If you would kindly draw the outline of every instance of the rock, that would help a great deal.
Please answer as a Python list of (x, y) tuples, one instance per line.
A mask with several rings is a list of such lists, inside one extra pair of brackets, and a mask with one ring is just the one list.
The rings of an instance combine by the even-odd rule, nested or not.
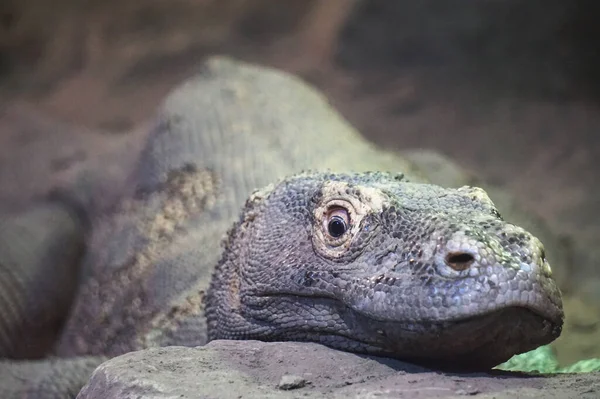
[[(396, 360), (365, 356), (335, 350), (313, 343), (297, 343), (293, 342), (267, 343), (255, 341), (214, 341), (203, 347), (192, 348), (178, 347), (155, 348), (126, 354), (109, 360), (96, 369), (88, 383), (78, 395), (77, 399), (122, 398), (135, 398), (142, 397), (150, 399), (170, 398), (295, 398), (300, 394), (302, 398), (392, 397), (415, 398), (440, 398), (461, 395), (500, 399), (519, 397), (554, 398), (559, 397), (594, 398), (600, 397), (600, 373), (544, 376), (502, 372), (467, 374), (449, 374), (433, 371)], [(302, 387), (301, 391), (284, 389), (289, 389)]]
[(301, 388), (307, 384), (307, 380), (302, 377), (294, 375), (283, 375), (277, 387), (282, 390), (289, 390)]
[(467, 389), (460, 389), (455, 392), (457, 395), (466, 396), (471, 396), (476, 395), (481, 392), (477, 389), (472, 387), (467, 387)]

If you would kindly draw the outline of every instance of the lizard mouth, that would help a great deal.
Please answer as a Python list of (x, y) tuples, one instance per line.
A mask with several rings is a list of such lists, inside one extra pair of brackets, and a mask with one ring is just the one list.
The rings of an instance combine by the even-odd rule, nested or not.
[(312, 330), (292, 339), (315, 341), (341, 350), (396, 358), (442, 370), (488, 370), (517, 354), (529, 351), (551, 342), (559, 336), (562, 328), (562, 317), (549, 317), (549, 313), (533, 308), (516, 305), (508, 306), (482, 314), (452, 320), (430, 321), (406, 321), (382, 320), (356, 310), (336, 299), (294, 296), (296, 301), (305, 302), (309, 299), (311, 304), (319, 303), (322, 312), (327, 307), (329, 313), (339, 315), (346, 328), (313, 326)]
[(452, 321), (411, 324), (389, 321), (371, 321), (370, 327), (374, 329), (373, 333), (377, 335), (377, 340), (369, 342), (370, 346), (376, 347), (368, 352), (402, 359), (440, 369), (481, 370), (489, 369), (507, 360), (516, 354), (523, 353), (549, 343), (560, 335), (563, 322), (557, 323), (534, 310), (519, 306), (512, 306), (484, 314)]
[(302, 341), (315, 341), (341, 350), (396, 358), (438, 369), (457, 370), (488, 370), (517, 354), (529, 351), (551, 342), (560, 335), (563, 322), (561, 307), (539, 302), (539, 306), (504, 303), (486, 312), (473, 315), (428, 321), (403, 318), (378, 317), (370, 312), (361, 311), (339, 299), (328, 297), (278, 293), (264, 296), (276, 301), (291, 297), (304, 309), (318, 308), (321, 320), (326, 320), (326, 314), (335, 315), (336, 322), (330, 325), (323, 321), (314, 321), (305, 318), (302, 334), (298, 335), (286, 330), (285, 339), (294, 339)]

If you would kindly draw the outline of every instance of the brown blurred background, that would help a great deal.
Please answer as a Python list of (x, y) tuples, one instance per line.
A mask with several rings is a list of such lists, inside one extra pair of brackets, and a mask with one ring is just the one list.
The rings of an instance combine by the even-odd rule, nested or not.
[[(600, 3), (593, 0), (285, 0), (0, 0), (0, 199), (5, 207), (18, 207), (56, 185), (71, 181), (84, 170), (91, 170), (108, 197), (118, 189), (144, 138), (146, 125), (161, 100), (173, 86), (192, 73), (200, 61), (209, 54), (226, 54), (293, 72), (320, 88), (347, 119), (374, 142), (396, 149), (431, 148), (447, 155), (469, 170), (513, 193), (525, 207), (545, 218), (553, 228), (588, 248), (597, 249), (600, 232), (600, 49), (598, 43)], [(600, 268), (594, 260), (582, 267), (575, 263), (569, 284), (574, 295), (569, 304), (574, 339), (565, 340), (559, 354), (564, 361), (600, 354)]]

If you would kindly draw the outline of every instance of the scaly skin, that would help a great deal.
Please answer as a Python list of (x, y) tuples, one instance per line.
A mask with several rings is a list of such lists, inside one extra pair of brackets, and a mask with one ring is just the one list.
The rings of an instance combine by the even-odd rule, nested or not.
[[(552, 277), (542, 244), (533, 236), (521, 228), (504, 221), (484, 191), (476, 188), (445, 189), (437, 186), (405, 182), (401, 177), (382, 173), (354, 174), (316, 174), (289, 177), (268, 192), (259, 192), (248, 202), (241, 220), (230, 233), (221, 263), (216, 269), (207, 298), (207, 319), (210, 339), (247, 339), (316, 341), (339, 349), (408, 359), (442, 367), (487, 369), (507, 360), (512, 356), (551, 342), (560, 334), (563, 318), (561, 295)], [(330, 232), (330, 223), (342, 223), (345, 231), (338, 237), (339, 231)]]
[[(51, 360), (34, 362), (0, 361), (0, 397), (64, 398), (79, 390), (95, 366), (107, 358), (143, 348), (171, 345), (197, 346), (217, 337), (312, 340), (348, 350), (383, 354), (441, 365), (449, 359), (459, 359), (463, 367), (488, 368), (516, 353), (550, 341), (558, 334), (561, 322), (560, 299), (537, 239), (519, 228), (500, 219), (486, 195), (478, 189), (449, 189), (421, 184), (430, 181), (415, 163), (369, 144), (329, 106), (321, 95), (290, 75), (220, 58), (209, 60), (200, 72), (176, 89), (165, 101), (127, 191), (112, 212), (93, 220), (76, 296)], [(327, 206), (327, 194), (345, 181), (356, 187), (338, 199), (354, 209), (351, 232), (342, 246), (330, 245), (315, 208)], [(558, 240), (527, 214), (501, 199), (496, 202), (506, 220), (522, 223), (543, 240), (554, 263)], [(74, 192), (70, 201), (85, 210), (89, 192)], [(360, 174), (368, 170), (401, 171), (412, 184), (388, 174)], [(41, 266), (31, 273), (55, 286), (58, 282)], [(475, 261), (461, 256), (448, 260), (459, 272), (445, 262), (447, 251), (469, 252)], [(207, 307), (210, 327), (208, 332), (204, 306), (213, 271), (218, 263)], [(13, 332), (12, 319), (0, 320), (0, 329)], [(298, 173), (306, 169), (336, 172), (331, 175)], [(220, 243), (236, 220), (224, 251)], [(223, 317), (226, 310), (236, 310), (235, 317)], [(255, 193), (247, 203), (248, 196), (259, 187), (268, 187)], [(369, 194), (357, 199), (350, 198), (363, 192)], [(263, 246), (269, 241), (277, 250)]]

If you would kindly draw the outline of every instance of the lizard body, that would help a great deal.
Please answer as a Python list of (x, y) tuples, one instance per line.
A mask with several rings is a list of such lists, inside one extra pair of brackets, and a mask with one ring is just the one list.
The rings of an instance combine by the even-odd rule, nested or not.
[[(116, 354), (150, 345), (143, 336), (161, 346), (175, 341), (180, 344), (197, 345), (206, 343), (203, 326), (190, 326), (188, 335), (169, 338), (157, 333), (154, 323), (169, 322), (160, 315), (179, 302), (198, 302), (202, 299), (185, 297), (194, 283), (194, 294), (206, 291), (214, 265), (219, 261), (221, 240), (236, 218), (250, 193), (304, 169), (330, 170), (395, 170), (410, 171), (409, 163), (389, 153), (382, 152), (364, 140), (340, 118), (327, 117), (331, 112), (324, 99), (317, 97), (321, 106), (310, 110), (310, 117), (297, 124), (289, 124), (289, 120), (303, 116), (297, 104), (311, 104), (317, 94), (311, 90), (299, 90), (281, 85), (288, 79), (287, 75), (274, 72), (265, 74), (255, 67), (241, 67), (228, 61), (216, 60), (205, 67), (202, 72), (179, 88), (167, 99), (132, 179), (135, 191), (119, 205), (115, 212), (97, 223), (90, 241), (89, 255), (84, 263), (85, 280), (81, 285), (73, 311), (57, 348), (60, 356)], [(277, 115), (265, 115), (259, 120), (256, 111), (268, 107), (274, 100), (272, 92), (256, 93), (254, 87), (283, 87), (277, 98)], [(253, 124), (249, 123), (249, 114), (253, 115)], [(197, 321), (203, 323), (202, 315)]]
[[(111, 212), (95, 218), (74, 304), (53, 352), (53, 364), (43, 369), (39, 363), (24, 362), (17, 365), (3, 362), (0, 367), (11, 374), (6, 395), (28, 392), (34, 397), (59, 397), (86, 382), (56, 379), (56, 369), (68, 374), (69, 364), (92, 368), (106, 358), (147, 347), (172, 345), (199, 346), (211, 339), (258, 338), (268, 340), (312, 340), (347, 350), (443, 363), (452, 359), (467, 366), (488, 368), (516, 354), (550, 342), (559, 335), (562, 322), (561, 300), (539, 241), (525, 230), (503, 221), (484, 191), (477, 189), (446, 189), (431, 185), (412, 162), (370, 144), (336, 114), (319, 93), (286, 74), (220, 58), (209, 60), (200, 73), (175, 90), (166, 100), (131, 181), (131, 189)], [(344, 243), (327, 241), (324, 217), (333, 209), (349, 229)], [(374, 170), (404, 172), (400, 175), (360, 173)], [(374, 230), (365, 234), (365, 220)]]

